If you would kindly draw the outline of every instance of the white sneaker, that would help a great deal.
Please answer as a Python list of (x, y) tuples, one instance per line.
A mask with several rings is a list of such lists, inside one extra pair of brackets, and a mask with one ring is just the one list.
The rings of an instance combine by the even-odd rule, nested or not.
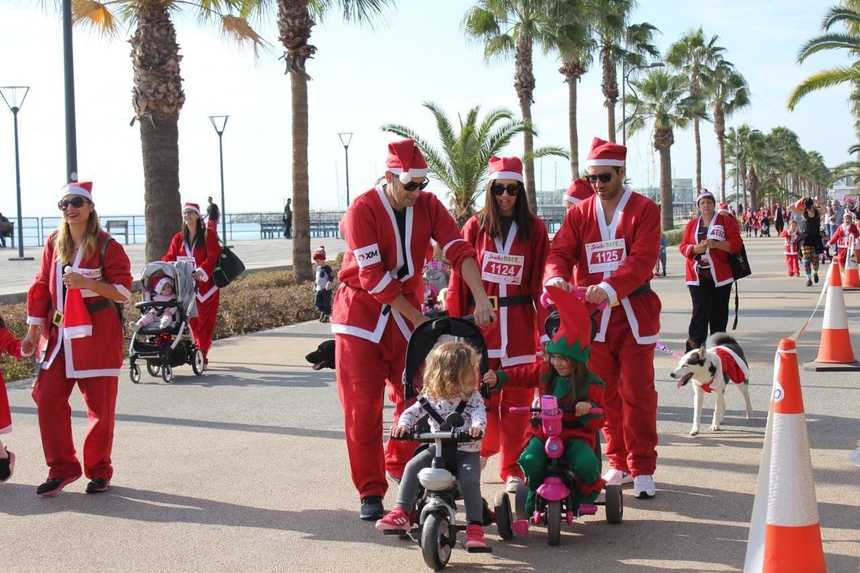
[(519, 485), (524, 485), (523, 479), (517, 476), (509, 476), (506, 481), (506, 486), (505, 488), (508, 493), (516, 493)]
[(633, 478), (634, 488), (634, 498), (643, 499), (654, 497), (656, 492), (655, 484), (651, 475), (638, 475)]
[(621, 485), (633, 483), (633, 478), (629, 472), (624, 472), (614, 468), (613, 467), (602, 476), (607, 485)]

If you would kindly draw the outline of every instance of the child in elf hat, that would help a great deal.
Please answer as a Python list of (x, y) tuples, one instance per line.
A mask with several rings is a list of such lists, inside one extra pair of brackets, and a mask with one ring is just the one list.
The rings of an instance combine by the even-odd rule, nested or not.
[(332, 309), (332, 294), (334, 275), (332, 268), (326, 262), (326, 253), (324, 245), (320, 245), (313, 254), (313, 259), (317, 266), (314, 287), (315, 297), (314, 302), (315, 306), (320, 312), (320, 322), (329, 322)]
[[(600, 474), (600, 462), (594, 451), (597, 431), (604, 425), (603, 414), (588, 414), (591, 408), (604, 408), (604, 383), (587, 368), (593, 329), (591, 318), (582, 301), (575, 295), (553, 286), (548, 286), (547, 291), (558, 309), (560, 324), (556, 332), (546, 332), (552, 339), (545, 344), (546, 356), (538, 358), (535, 363), (487, 373), (483, 378), (495, 391), (505, 387), (538, 387), (542, 395), (554, 395), (564, 412), (561, 438), (564, 443), (563, 459), (576, 476), (573, 498), (574, 506), (595, 501), (604, 484)], [(548, 458), (544, 448), (546, 439), (541, 425), (531, 427), (531, 434), (518, 461), (526, 477), (528, 489), (525, 509), (529, 515), (535, 510), (535, 492), (545, 478)], [(552, 323), (552, 316), (546, 323)]]
[[(132, 330), (136, 333), (142, 328), (154, 322), (156, 318), (160, 316), (159, 328), (163, 329), (167, 328), (170, 324), (177, 310), (177, 307), (169, 307), (165, 308), (153, 307), (147, 310), (136, 323), (131, 324)], [(152, 296), (152, 300), (158, 302), (167, 302), (176, 300), (173, 284), (168, 276), (164, 276), (155, 282), (154, 294)]]
[[(2, 315), (0, 315), (0, 354), (4, 351), (11, 356), (24, 359), (27, 355), (23, 354), (21, 350), (21, 340), (15, 337), (7, 328)], [(5, 385), (5, 381), (0, 371), (0, 434), (11, 433), (12, 427), (11, 412)], [(0, 440), (0, 482), (5, 482), (13, 475), (15, 463), (15, 454), (7, 449)]]

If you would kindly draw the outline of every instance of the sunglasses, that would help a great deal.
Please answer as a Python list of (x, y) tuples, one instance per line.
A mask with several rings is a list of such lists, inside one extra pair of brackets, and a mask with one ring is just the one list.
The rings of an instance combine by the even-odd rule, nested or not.
[(510, 184), (506, 186), (499, 184), (493, 184), (491, 187), (491, 191), (494, 196), (502, 196), (506, 192), (510, 197), (515, 197), (519, 194), (520, 190), (520, 186), (516, 184)]
[(81, 208), (84, 204), (89, 202), (80, 196), (76, 196), (71, 199), (63, 199), (58, 202), (58, 207), (61, 211), (65, 211), (70, 205), (75, 208)]
[(429, 184), (429, 180), (425, 179), (420, 183), (416, 183), (413, 181), (403, 184), (404, 189), (409, 192), (417, 190), (424, 190)]
[(598, 175), (588, 175), (587, 180), (593, 185), (599, 180), (600, 182), (607, 183), (611, 181), (613, 176), (612, 171), (607, 173), (603, 173)]

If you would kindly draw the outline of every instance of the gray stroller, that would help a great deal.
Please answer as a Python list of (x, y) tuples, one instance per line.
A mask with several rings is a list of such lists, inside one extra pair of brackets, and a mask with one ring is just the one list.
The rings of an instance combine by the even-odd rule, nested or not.
[[(204, 368), (204, 355), (194, 342), (189, 319), (197, 316), (196, 292), (198, 287), (192, 275), (194, 268), (189, 262), (159, 262), (147, 263), (141, 274), (143, 301), (135, 305), (142, 315), (153, 309), (160, 313), (173, 306), (177, 309), (169, 325), (163, 329), (157, 320), (139, 329), (131, 338), (129, 351), (130, 375), (132, 382), (139, 383), (141, 378), (141, 370), (137, 362), (140, 358), (145, 360), (148, 373), (154, 377), (160, 376), (165, 382), (170, 383), (173, 377), (173, 368), (185, 364), (191, 364), (195, 375), (202, 375)], [(172, 279), (176, 300), (172, 301), (156, 301), (152, 299), (153, 286), (164, 277)]]

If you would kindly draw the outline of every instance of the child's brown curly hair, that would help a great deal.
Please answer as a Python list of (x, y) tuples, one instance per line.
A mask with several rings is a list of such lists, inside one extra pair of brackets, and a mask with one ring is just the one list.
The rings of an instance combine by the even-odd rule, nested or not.
[(430, 398), (437, 400), (451, 400), (458, 397), (462, 400), (467, 400), (478, 387), (480, 356), (474, 348), (463, 342), (444, 342), (436, 347), (427, 358), (424, 373), (423, 391)]

